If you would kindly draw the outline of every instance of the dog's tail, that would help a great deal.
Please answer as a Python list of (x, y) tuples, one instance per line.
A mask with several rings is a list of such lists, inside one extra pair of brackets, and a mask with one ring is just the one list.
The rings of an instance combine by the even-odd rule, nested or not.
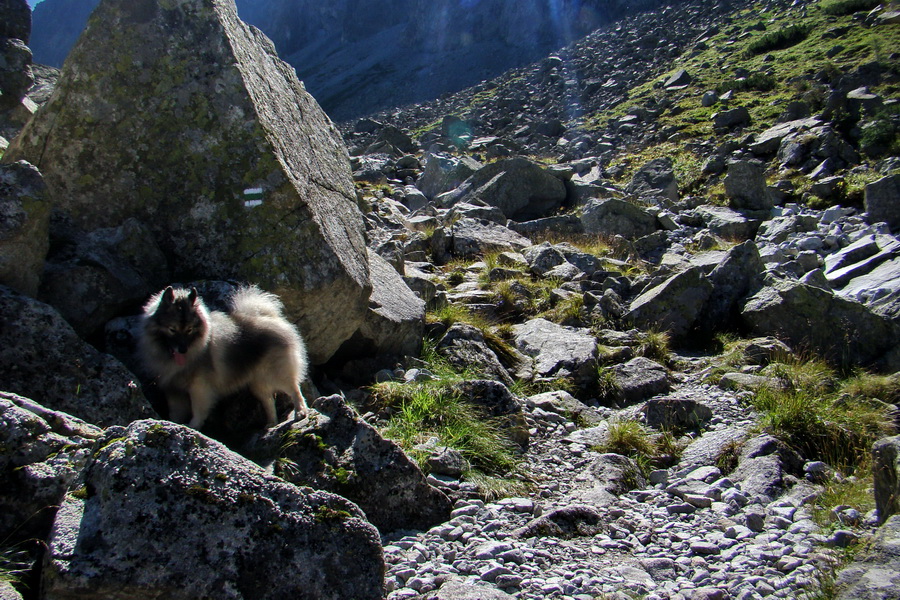
[(231, 298), (231, 314), (235, 316), (262, 317), (278, 318), (283, 316), (283, 305), (281, 301), (276, 295), (264, 291), (254, 285), (240, 287)]

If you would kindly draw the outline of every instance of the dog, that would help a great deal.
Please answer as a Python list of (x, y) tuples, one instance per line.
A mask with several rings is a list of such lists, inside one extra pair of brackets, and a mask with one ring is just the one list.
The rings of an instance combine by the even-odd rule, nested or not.
[(189, 426), (200, 430), (219, 398), (242, 389), (249, 389), (263, 405), (269, 427), (276, 424), (275, 392), (287, 393), (293, 403), (295, 420), (307, 415), (308, 408), (299, 386), (307, 373), (307, 358), (305, 345), (298, 331), (284, 316), (282, 303), (278, 297), (255, 286), (240, 286), (231, 297), (229, 312), (209, 311), (195, 289), (176, 289), (170, 286), (151, 297), (144, 307), (142, 329), (139, 341), (139, 351), (149, 372), (156, 376), (168, 403), (170, 420), (184, 423), (190, 413)]

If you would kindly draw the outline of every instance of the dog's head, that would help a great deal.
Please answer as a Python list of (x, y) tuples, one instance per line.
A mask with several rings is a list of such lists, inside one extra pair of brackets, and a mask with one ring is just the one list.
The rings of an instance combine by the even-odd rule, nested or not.
[(145, 308), (145, 331), (159, 347), (165, 349), (177, 365), (184, 366), (195, 351), (205, 346), (208, 336), (208, 312), (194, 287), (189, 290), (176, 289), (170, 286), (150, 299)]

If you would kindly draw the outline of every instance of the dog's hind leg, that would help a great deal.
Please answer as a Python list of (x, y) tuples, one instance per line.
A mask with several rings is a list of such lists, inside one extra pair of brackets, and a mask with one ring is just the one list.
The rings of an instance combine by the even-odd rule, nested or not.
[(260, 402), (264, 409), (266, 417), (266, 423), (267, 427), (273, 427), (277, 422), (277, 418), (274, 391), (269, 386), (257, 381), (251, 383), (250, 389), (253, 394)]

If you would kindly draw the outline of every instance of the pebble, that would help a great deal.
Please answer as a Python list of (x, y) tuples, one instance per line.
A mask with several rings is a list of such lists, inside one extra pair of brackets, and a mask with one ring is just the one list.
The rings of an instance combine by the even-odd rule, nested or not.
[[(534, 408), (526, 415), (534, 433), (525, 458), (537, 485), (532, 497), (506, 498), (489, 504), (479, 500), (460, 500), (454, 505), (450, 521), (428, 530), (385, 541), (388, 599), (423, 598), (451, 577), (486, 585), (519, 600), (596, 598), (605, 594), (612, 598), (636, 596), (661, 600), (680, 600), (729, 598), (751, 600), (800, 597), (819, 583), (819, 569), (835, 551), (830, 547), (843, 547), (859, 539), (857, 532), (842, 528), (825, 537), (813, 520), (809, 503), (815, 495), (804, 492), (763, 504), (713, 465), (686, 465), (653, 471), (646, 488), (623, 494), (606, 505), (594, 506), (603, 515), (601, 532), (565, 539), (544, 536), (520, 537), (514, 532), (552, 510), (585, 503), (577, 498), (578, 490), (590, 484), (589, 468), (597, 454), (579, 444), (565, 444), (562, 439), (571, 428), (546, 411)], [(710, 429), (752, 425), (754, 416), (731, 393), (699, 382), (699, 376), (688, 374), (666, 395), (699, 400), (722, 419)], [(835, 507), (833, 516), (846, 526), (863, 519), (852, 507)], [(614, 411), (609, 417), (639, 418), (639, 406)]]

